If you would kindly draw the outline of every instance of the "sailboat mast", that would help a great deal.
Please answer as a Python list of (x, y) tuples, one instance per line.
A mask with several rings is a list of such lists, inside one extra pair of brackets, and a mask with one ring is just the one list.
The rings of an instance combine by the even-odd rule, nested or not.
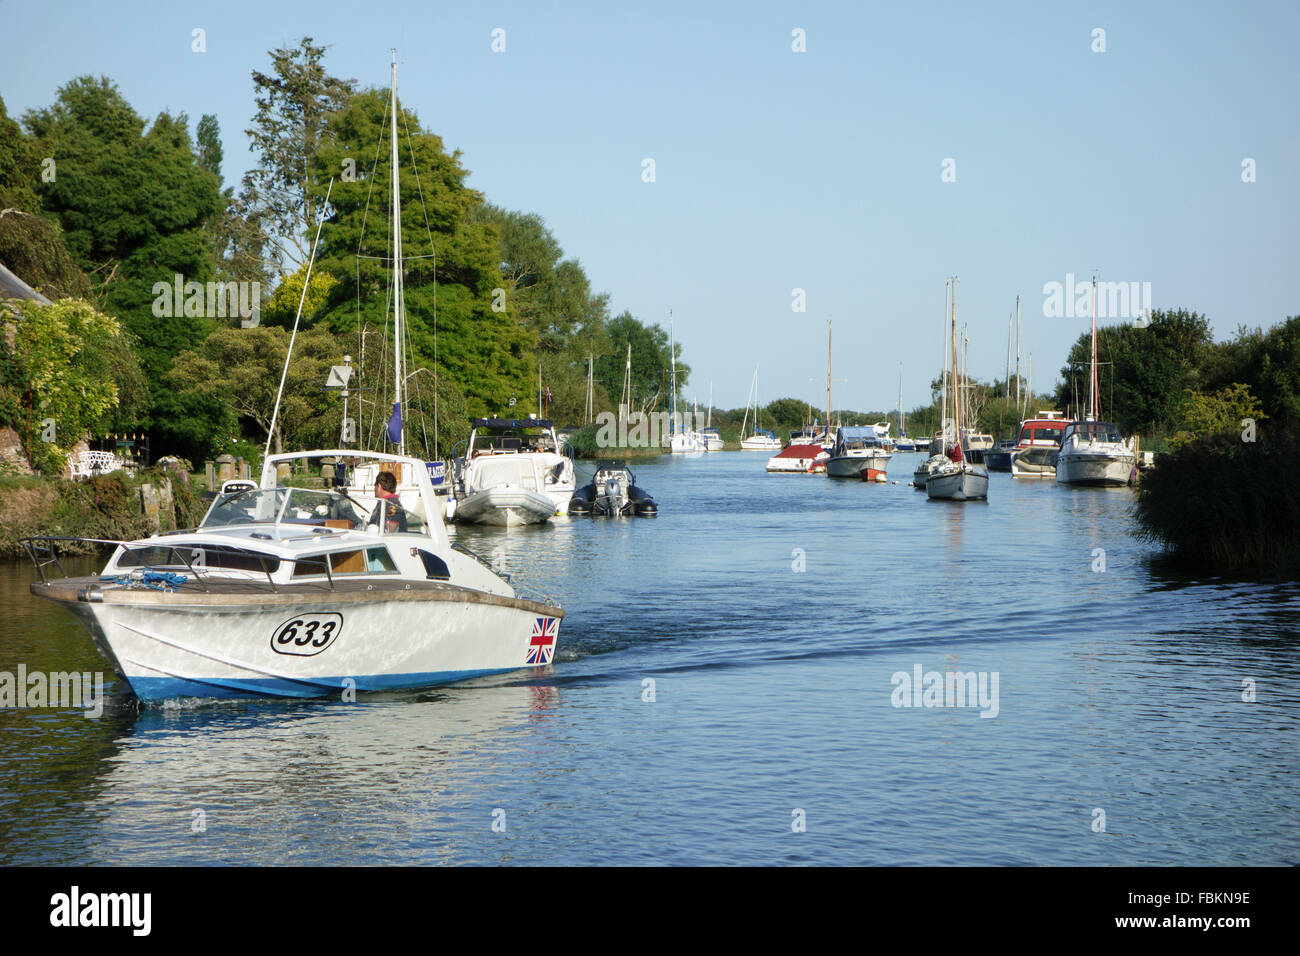
[(951, 276), (945, 283), (945, 320), (944, 324), (945, 338), (943, 357), (941, 368), (941, 412), (940, 447), (941, 453), (946, 453), (947, 447), (948, 385), (948, 348), (948, 309), (949, 298), (952, 286)]
[(825, 429), (828, 437), (830, 433), (831, 405), (831, 384), (832, 366), (831, 362), (832, 348), (832, 321), (828, 319), (828, 365), (827, 388), (827, 403)]
[(1092, 326), (1091, 359), (1090, 392), (1090, 405), (1091, 419), (1095, 421), (1099, 420), (1099, 402), (1097, 372), (1097, 344), (1096, 339), (1097, 329), (1096, 325), (1097, 311), (1097, 276), (1094, 271), (1093, 280), (1093, 303)]
[(1017, 294), (1016, 301), (1015, 327), (1016, 355), (1016, 386), (1017, 407), (1021, 412), (1021, 417), (1023, 418), (1023, 409), (1021, 401), (1020, 361), (1021, 351), (1021, 331), (1020, 308), (1020, 296)]
[(397, 126), (398, 119), (397, 96), (397, 56), (393, 48), (391, 70), (391, 156), (392, 176), (393, 232), (395, 380), (394, 400), (398, 407), (400, 431), (398, 445), (398, 454), (405, 455), (404, 416), (402, 406), (403, 395), (404, 295), (400, 191)]
[(961, 435), (962, 404), (961, 383), (958, 373), (958, 354), (956, 338), (956, 317), (955, 294), (956, 278), (953, 282), (953, 291), (951, 299), (951, 356), (953, 377), (954, 440), (959, 448), (962, 444)]
[(905, 434), (903, 426), (903, 421), (901, 409), (902, 391), (902, 364), (900, 361), (899, 387), (898, 408), (898, 436), (901, 437)]
[(676, 434), (675, 396), (676, 392), (675, 365), (675, 343), (672, 313), (670, 309), (670, 385), (671, 389), (670, 400), (670, 436)]

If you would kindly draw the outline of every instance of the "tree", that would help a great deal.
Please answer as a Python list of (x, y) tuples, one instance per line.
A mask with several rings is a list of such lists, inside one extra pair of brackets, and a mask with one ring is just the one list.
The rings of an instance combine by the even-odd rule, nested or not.
[(311, 37), (303, 37), (298, 47), (267, 51), (272, 61), (272, 73), (253, 72), (257, 109), (250, 128), (245, 131), (251, 141), (250, 149), (258, 155), (258, 164), (245, 175), (243, 201), (250, 219), (260, 224), (272, 260), (280, 272), (297, 267), (308, 261), (311, 239), (324, 190), (318, 177), (340, 172), (340, 165), (325, 170), (312, 161), (325, 138), (329, 117), (347, 106), (356, 82), (328, 75), (322, 63), (326, 47), (313, 44)]
[(8, 305), (0, 306), (0, 326), (6, 334), (12, 325), (14, 340), (13, 354), (21, 374), (23, 416), (19, 430), (34, 466), (50, 474), (61, 471), (70, 448), (96, 427), (104, 424), (125, 393), (134, 400), (143, 390), (139, 367), (120, 323), (83, 300), (64, 300), (47, 305), (24, 301), (21, 316)]
[(1198, 438), (1229, 432), (1238, 432), (1242, 430), (1242, 420), (1249, 419), (1258, 424), (1266, 418), (1256, 399), (1250, 393), (1249, 387), (1240, 383), (1235, 383), (1209, 394), (1189, 391), (1183, 410), (1182, 427), (1168, 442), (1173, 447), (1180, 447)]
[[(595, 359), (595, 379), (611, 399), (622, 394), (628, 344), (631, 344), (631, 371), (632, 409), (647, 412), (669, 404), (671, 369), (668, 332), (657, 325), (645, 325), (625, 311), (606, 324), (605, 332), (611, 351)], [(673, 343), (675, 352), (679, 411), (681, 402), (681, 393), (689, 378), (690, 367), (679, 360), (683, 350), (680, 343)]]
[[(196, 349), (179, 353), (169, 378), (170, 384), (186, 394), (198, 395), (216, 402), (235, 416), (247, 418), (260, 429), (263, 443), (269, 434), (290, 336), (284, 329), (261, 326), (254, 328), (218, 328)], [(327, 329), (319, 327), (298, 333), (273, 438), (274, 451), (282, 452), (286, 442), (303, 447), (319, 447), (320, 423), (333, 420), (332, 433), (336, 443), (341, 416), (336, 417), (332, 405), (334, 398), (324, 390), (329, 366), (339, 363), (344, 348)]]
[[(1102, 416), (1117, 423), (1124, 432), (1148, 434), (1169, 431), (1180, 418), (1185, 392), (1197, 389), (1212, 345), (1208, 321), (1201, 315), (1183, 310), (1153, 311), (1148, 327), (1115, 326), (1098, 329), (1098, 363), (1098, 378)], [(1071, 350), (1056, 397), (1057, 408), (1073, 410), (1077, 414), (1087, 414), (1091, 352), (1091, 333), (1082, 333)]]
[(0, 210), (17, 209), (32, 213), (40, 212), (40, 202), (34, 187), (40, 166), (40, 158), (36, 156), (30, 140), (23, 132), (19, 124), (8, 116), (4, 101), (0, 97)]
[(223, 203), (218, 176), (201, 165), (189, 134), (187, 116), (161, 113), (148, 129), (109, 79), (82, 76), (61, 87), (51, 108), (29, 111), (24, 118), (38, 153), (56, 159), (55, 178), (38, 186), (43, 209), (57, 217), (70, 255), (96, 282), (98, 307), (118, 317), (136, 341), (141, 365), (153, 394), (135, 425), (150, 430), (156, 448), (195, 458), (206, 452), (218, 425), (212, 404), (181, 400), (164, 382), (174, 355), (201, 342), (215, 323), (210, 318), (155, 309), (155, 283), (173, 283), (176, 275), (202, 284), (215, 277), (210, 228), (222, 213)]
[[(402, 172), (401, 187), (407, 342), (411, 369), (424, 365), (457, 386), (473, 415), (504, 413), (513, 394), (523, 402), (533, 393), (536, 371), (529, 335), (507, 311), (494, 311), (494, 289), (502, 287), (497, 234), (487, 223), (471, 221), (471, 211), (482, 203), (482, 195), (464, 185), (467, 175), (458, 154), (445, 152), (440, 137), (421, 129), (416, 115), (399, 109)], [(350, 157), (375, 156), (374, 166), (359, 168), (357, 180), (335, 180), (331, 201), (332, 217), (322, 232), (317, 268), (340, 280), (319, 318), (339, 334), (358, 335), (362, 327), (379, 332), (380, 350), (391, 347), (391, 254), (384, 210), (390, 209), (391, 179), (390, 150), (375, 145), (386, 142), (388, 93), (372, 90), (354, 95), (346, 108), (331, 116), (326, 137), (312, 160), (312, 181), (321, 184)]]

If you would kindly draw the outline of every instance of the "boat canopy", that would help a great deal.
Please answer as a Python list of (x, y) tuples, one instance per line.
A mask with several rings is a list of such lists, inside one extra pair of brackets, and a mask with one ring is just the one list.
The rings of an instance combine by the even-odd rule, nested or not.
[(775, 439), (778, 437), (772, 431), (764, 429), (755, 428), (753, 434), (756, 437), (760, 436)]
[(788, 446), (773, 458), (813, 459), (825, 454), (825, 450), (819, 445), (811, 445), (805, 444), (797, 445), (793, 444)]

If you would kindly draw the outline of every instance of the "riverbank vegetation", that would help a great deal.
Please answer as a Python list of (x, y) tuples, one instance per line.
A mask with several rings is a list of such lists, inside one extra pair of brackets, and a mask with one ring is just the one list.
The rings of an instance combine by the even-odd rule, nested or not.
[[(273, 448), (335, 443), (344, 424), (340, 396), (323, 390), (327, 368), (352, 356), (352, 440), (380, 449), (391, 408), (392, 355), (388, 231), (383, 224), (391, 187), (385, 108), (388, 94), (329, 74), (324, 47), (305, 37), (297, 46), (271, 51), (268, 72), (254, 71), (249, 130), (255, 162), (237, 187), (223, 185), (221, 130), (215, 116), (164, 112), (150, 121), (138, 115), (109, 77), (77, 77), (58, 89), (53, 105), (10, 118), (0, 100), (0, 262), (55, 302), (55, 311), (27, 300), (7, 311), (0, 343), (0, 427), (13, 427), (35, 468), (53, 474), (82, 435), (128, 431), (148, 434), (154, 459), (168, 453), (196, 462), (241, 441), (265, 446), (289, 328), (295, 319), (318, 215), (325, 216), (319, 253), (305, 297), (300, 338), (286, 385), (288, 403), (271, 439)], [(499, 208), (468, 184), (469, 168), (409, 108), (400, 110), (408, 359), (407, 437), (429, 457), (465, 438), (470, 416), (542, 413), (563, 424), (582, 422), (589, 389), (596, 409), (611, 409), (621, 391), (626, 345), (633, 345), (635, 403), (651, 411), (667, 406), (670, 363), (666, 330), (629, 314), (609, 315), (609, 295), (594, 291), (578, 259), (568, 256), (539, 214)], [(35, 356), (25, 326), (68, 324), (64, 344)], [(68, 391), (87, 381), (93, 394), (75, 408)], [(691, 370), (678, 361), (679, 394)], [(51, 420), (58, 440), (41, 437)]]

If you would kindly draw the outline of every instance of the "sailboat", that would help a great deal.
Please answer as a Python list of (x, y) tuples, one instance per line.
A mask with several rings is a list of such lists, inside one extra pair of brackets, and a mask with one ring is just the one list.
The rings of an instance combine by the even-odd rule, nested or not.
[(916, 442), (906, 434), (902, 404), (902, 363), (900, 363), (899, 386), (899, 391), (897, 411), (899, 426), (899, 433), (894, 442), (895, 449), (900, 452), (916, 452)]
[(705, 451), (719, 451), (724, 449), (724, 440), (721, 436), (718, 428), (711, 425), (711, 419), (713, 395), (712, 383), (710, 380), (709, 395), (709, 404), (705, 427), (698, 432)]
[(1073, 421), (1066, 426), (1056, 461), (1056, 478), (1059, 483), (1102, 486), (1121, 486), (1133, 483), (1136, 476), (1135, 457), (1132, 440), (1125, 442), (1117, 424), (1100, 421), (1100, 402), (1097, 366), (1097, 328), (1096, 321), (1097, 299), (1097, 276), (1093, 275), (1093, 309), (1089, 396), (1089, 413), (1085, 419)]
[[(100, 575), (58, 578), (50, 573), (60, 540), (36, 537), (25, 541), (42, 580), (31, 584), (32, 593), (64, 606), (85, 624), (99, 649), (140, 699), (259, 697), (343, 697), (357, 691), (427, 687), (552, 663), (564, 611), (549, 600), (524, 598), (484, 561), (451, 543), (426, 463), (406, 453), (403, 426), (402, 350), (404, 321), (397, 135), (396, 53), (392, 65), (392, 138), (394, 341), (397, 356), (396, 401), (388, 432), (397, 454), (339, 448), (266, 455), (259, 487), (218, 495), (198, 529), (110, 543), (116, 547)], [(319, 241), (319, 223), (304, 286), (304, 298)], [(293, 468), (295, 488), (278, 483)]]
[(670, 427), (669, 448), (671, 454), (682, 454), (703, 452), (706, 446), (697, 431), (684, 429), (676, 411), (677, 386), (675, 368), (675, 343), (672, 318), (670, 313), (670, 380), (671, 384), (669, 429)]
[[(759, 414), (758, 389), (757, 385), (759, 366), (756, 365), (751, 385), (750, 395), (755, 420), (753, 433), (747, 437), (741, 437), (741, 448), (747, 450), (757, 450), (780, 451), (782, 444), (780, 440), (772, 431), (760, 429)], [(742, 424), (741, 435), (745, 436), (751, 406), (747, 403), (746, 414)]]
[(945, 459), (929, 471), (925, 486), (928, 498), (960, 501), (987, 498), (989, 479), (987, 468), (981, 464), (973, 464), (968, 459), (968, 437), (962, 426), (964, 404), (962, 378), (956, 343), (955, 278), (952, 282), (950, 334), (953, 426), (951, 447), (947, 427), (943, 430), (941, 451)]

